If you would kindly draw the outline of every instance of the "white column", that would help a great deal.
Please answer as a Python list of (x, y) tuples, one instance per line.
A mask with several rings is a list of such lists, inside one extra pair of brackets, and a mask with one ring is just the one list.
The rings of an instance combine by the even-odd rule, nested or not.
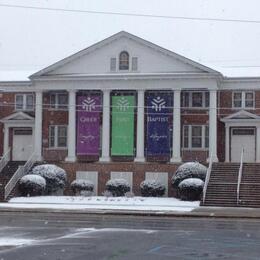
[(174, 106), (173, 111), (173, 136), (172, 141), (173, 139), (172, 150), (172, 155), (171, 162), (176, 163), (180, 162), (182, 161), (181, 154), (181, 102), (180, 104), (181, 96), (181, 90), (175, 90), (173, 96), (174, 94), (173, 101), (174, 99), (173, 106)]
[(4, 146), (3, 155), (8, 151), (9, 145), (9, 128), (10, 127), (6, 126), (4, 128)]
[(212, 156), (213, 163), (218, 161), (217, 152), (217, 91), (215, 90), (211, 90), (210, 93), (210, 99), (209, 118), (209, 156)]
[(260, 126), (257, 126), (256, 141), (257, 139), (256, 143), (257, 147), (256, 154), (256, 162), (258, 162), (259, 164), (260, 160)]
[(40, 161), (42, 160), (42, 91), (38, 90), (36, 91), (35, 104), (35, 127), (34, 129), (35, 147), (34, 149), (37, 160)]
[(230, 154), (230, 128), (231, 127), (227, 126), (225, 128), (225, 162), (229, 162), (230, 160), (229, 156)]
[(102, 155), (100, 159), (100, 161), (105, 162), (109, 162), (110, 160), (110, 90), (103, 90), (103, 113), (102, 132)]
[(136, 156), (135, 161), (138, 162), (143, 162), (145, 161), (144, 152), (144, 90), (138, 90), (138, 96), (137, 115), (137, 129), (136, 148)]
[(68, 155), (66, 159), (65, 160), (69, 162), (75, 162), (76, 160), (76, 90), (69, 90), (69, 109), (68, 128)]

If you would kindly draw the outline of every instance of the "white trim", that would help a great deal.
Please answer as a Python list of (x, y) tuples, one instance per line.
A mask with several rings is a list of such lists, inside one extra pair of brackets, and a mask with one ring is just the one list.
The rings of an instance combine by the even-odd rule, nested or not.
[[(49, 143), (48, 147), (49, 151), (51, 149), (62, 149), (67, 150), (68, 146), (68, 126), (66, 125), (49, 125), (48, 139)], [(58, 146), (58, 138), (59, 140), (58, 133), (58, 128), (61, 127), (65, 127), (66, 129), (67, 134), (66, 135), (66, 146)], [(51, 138), (51, 134), (50, 136), (51, 131), (50, 130), (53, 126), (54, 128), (54, 146), (50, 146), (51, 140), (50, 140)]]
[[(15, 109), (13, 110), (18, 111), (34, 111), (34, 94), (32, 93), (16, 93), (15, 96)], [(32, 106), (32, 108), (31, 109), (27, 108), (27, 98), (28, 96), (32, 96), (33, 101)], [(17, 108), (17, 104), (18, 105), (16, 100), (17, 96), (22, 96), (22, 107), (21, 109)]]
[[(206, 124), (183, 124), (182, 129), (182, 150), (185, 151), (189, 150), (194, 151), (208, 151), (209, 149), (209, 147), (205, 147), (205, 135), (206, 131), (205, 128), (210, 126)], [(192, 147), (192, 127), (201, 127), (201, 131), (202, 145), (201, 147)], [(188, 147), (184, 147), (184, 130), (185, 126), (188, 126)]]
[[(248, 110), (255, 109), (255, 91), (242, 91), (236, 90), (232, 92), (232, 108), (233, 110), (248, 109)], [(251, 107), (247, 107), (245, 106), (246, 100), (245, 95), (246, 97), (246, 93), (252, 93), (253, 95), (253, 106)], [(241, 93), (241, 107), (235, 107), (234, 104), (234, 97), (235, 93)]]

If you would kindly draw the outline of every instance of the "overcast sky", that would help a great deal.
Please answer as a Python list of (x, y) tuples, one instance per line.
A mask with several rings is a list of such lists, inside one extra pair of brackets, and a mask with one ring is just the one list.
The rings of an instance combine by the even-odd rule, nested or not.
[(4, 7), (1, 4), (17, 5), (86, 10), (110, 12), (137, 13), (167, 16), (176, 16), (229, 19), (252, 20), (260, 20), (260, 0), (147, 0), (40, 0), (0, 0), (0, 66), (0, 70), (36, 70), (47, 66), (94, 43), (122, 30), (124, 30), (199, 62), (217, 68), (223, 72), (232, 70), (243, 74), (250, 73), (260, 77), (260, 23), (245, 23), (189, 20), (141, 17), (111, 15), (54, 11)]

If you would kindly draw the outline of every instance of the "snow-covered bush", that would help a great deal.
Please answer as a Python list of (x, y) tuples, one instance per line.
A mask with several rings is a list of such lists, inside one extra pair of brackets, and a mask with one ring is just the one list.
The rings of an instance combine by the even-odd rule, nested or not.
[(20, 192), (22, 196), (38, 196), (43, 195), (44, 191), (46, 187), (46, 182), (44, 178), (38, 175), (30, 174), (23, 176), (19, 181), (19, 185), (18, 187)]
[(112, 193), (112, 195), (116, 197), (119, 196), (124, 196), (125, 194), (126, 193), (130, 191), (130, 186), (128, 182), (124, 179), (112, 179), (114, 180), (109, 180), (106, 184), (106, 190)]
[(94, 187), (94, 186), (93, 182), (86, 180), (82, 179), (78, 179), (73, 181), (70, 186), (75, 196), (76, 195), (84, 195), (89, 194), (85, 192), (87, 191), (93, 193)]
[(166, 188), (165, 185), (155, 180), (145, 180), (140, 184), (141, 192), (142, 196), (147, 197), (160, 197), (164, 195), (165, 193)]
[(186, 200), (191, 201), (200, 200), (201, 198), (202, 190), (203, 192), (204, 181), (198, 178), (189, 178), (187, 179), (186, 179), (181, 182), (180, 183), (178, 187), (180, 198), (182, 200)]
[(197, 162), (189, 162), (182, 164), (177, 170), (171, 181), (174, 188), (177, 188), (180, 182), (188, 178), (198, 178), (204, 181), (206, 176), (207, 171), (207, 167)]
[(66, 172), (61, 168), (55, 165), (49, 164), (42, 164), (44, 165), (39, 165), (33, 168), (32, 173), (38, 175), (42, 176), (46, 181), (46, 192), (44, 193), (48, 194), (48, 195), (57, 193), (59, 190), (63, 190), (65, 186), (67, 177)]

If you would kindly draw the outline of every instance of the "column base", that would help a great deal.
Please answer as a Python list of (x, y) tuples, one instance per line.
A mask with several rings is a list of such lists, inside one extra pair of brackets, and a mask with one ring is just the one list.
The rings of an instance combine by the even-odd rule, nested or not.
[(134, 162), (145, 162), (146, 161), (145, 157), (136, 157), (134, 160)]
[(39, 162), (43, 161), (43, 157), (40, 155), (36, 155), (35, 161), (36, 160), (38, 162)]
[[(218, 157), (217, 156), (213, 156), (212, 158), (212, 162), (219, 162)], [(210, 162), (210, 158), (207, 158), (207, 162), (209, 163)]]
[(65, 158), (65, 161), (68, 162), (76, 162), (76, 157), (74, 156), (69, 156)]
[(181, 163), (182, 162), (182, 158), (180, 157), (172, 157), (170, 160), (171, 163)]
[(110, 162), (111, 161), (110, 157), (100, 157), (99, 160), (99, 162)]

